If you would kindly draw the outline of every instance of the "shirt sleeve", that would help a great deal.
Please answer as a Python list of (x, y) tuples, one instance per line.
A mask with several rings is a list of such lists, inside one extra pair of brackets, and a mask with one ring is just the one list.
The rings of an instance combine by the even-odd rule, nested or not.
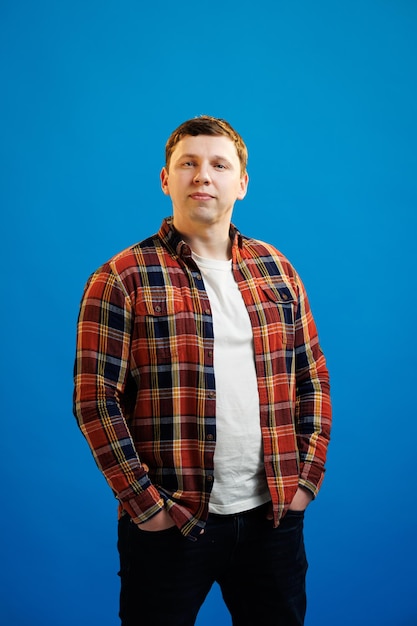
[(328, 445), (330, 437), (331, 419), (331, 409), (329, 376), (324, 356), (320, 346), (316, 327), (303, 284), (297, 276), (299, 291), (297, 313), (295, 323), (296, 400), (296, 427), (298, 448), (300, 457), (300, 470), (299, 485), (307, 489), (316, 497), (323, 479)]
[(74, 412), (80, 428), (90, 447), (98, 466), (121, 505), (137, 523), (142, 523), (160, 511), (164, 505), (161, 495), (151, 482), (137, 454), (123, 411), (123, 401), (129, 374), (129, 358), (133, 320), (131, 301), (118, 276), (113, 273), (109, 265), (105, 265), (96, 272), (87, 283), (81, 303), (77, 329), (77, 342), (74, 372)]

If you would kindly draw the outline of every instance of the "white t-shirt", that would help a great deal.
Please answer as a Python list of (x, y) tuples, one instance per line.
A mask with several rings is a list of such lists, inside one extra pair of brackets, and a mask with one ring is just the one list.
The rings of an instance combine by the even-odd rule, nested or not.
[(219, 514), (231, 514), (252, 509), (270, 500), (264, 468), (262, 442), (259, 412), (259, 399), (254, 359), (253, 336), (249, 316), (237, 284), (232, 273), (231, 261), (216, 260), (203, 258), (193, 253), (193, 257), (201, 272), (212, 309), (214, 330), (214, 370), (216, 385), (216, 445), (214, 457), (214, 483), (209, 505), (209, 512)]

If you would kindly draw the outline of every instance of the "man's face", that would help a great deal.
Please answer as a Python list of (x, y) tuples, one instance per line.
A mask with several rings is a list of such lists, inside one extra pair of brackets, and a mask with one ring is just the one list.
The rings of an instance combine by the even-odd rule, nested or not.
[(242, 175), (240, 163), (234, 143), (227, 136), (213, 136), (200, 135), (196, 136), (186, 136), (178, 142), (172, 153), (168, 171), (165, 166), (161, 173), (161, 181), (163, 192), (171, 197), (173, 205), (174, 224), (179, 231), (185, 233), (205, 225), (211, 225), (217, 223), (229, 224), (235, 200), (243, 199), (246, 194), (248, 179), (247, 174)]

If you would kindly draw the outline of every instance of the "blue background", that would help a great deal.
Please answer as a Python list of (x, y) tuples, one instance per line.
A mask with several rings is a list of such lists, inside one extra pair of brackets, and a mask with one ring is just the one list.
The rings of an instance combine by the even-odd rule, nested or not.
[[(218, 4), (89, 0), (36, 1), (2, 0), (0, 7), (1, 88), (1, 188), (2, 242), (1, 475), (2, 479), (0, 621), (11, 626), (116, 626), (118, 591), (116, 540), (116, 502), (97, 469), (72, 415), (71, 404), (75, 325), (82, 288), (89, 274), (114, 253), (156, 231), (171, 205), (158, 186), (165, 141), (172, 130), (184, 120), (204, 112), (228, 119), (244, 137), (249, 149), (250, 186), (247, 198), (235, 206), (234, 221), (243, 232), (275, 244), (292, 260), (306, 284), (332, 375), (334, 427), (325, 484), (307, 516), (306, 535), (310, 564), (308, 626), (408, 626), (417, 625), (415, 464), (416, 456), (416, 325), (417, 91), (417, 4), (412, 0), (291, 1), (235, 0)], [(215, 587), (198, 617), (198, 626), (231, 623)]]

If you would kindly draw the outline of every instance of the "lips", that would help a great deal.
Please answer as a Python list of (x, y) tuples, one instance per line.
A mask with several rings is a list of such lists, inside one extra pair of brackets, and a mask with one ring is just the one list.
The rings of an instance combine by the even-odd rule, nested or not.
[(190, 194), (190, 197), (195, 200), (209, 200), (213, 198), (213, 196), (209, 194), (203, 193), (192, 193), (194, 194)]

